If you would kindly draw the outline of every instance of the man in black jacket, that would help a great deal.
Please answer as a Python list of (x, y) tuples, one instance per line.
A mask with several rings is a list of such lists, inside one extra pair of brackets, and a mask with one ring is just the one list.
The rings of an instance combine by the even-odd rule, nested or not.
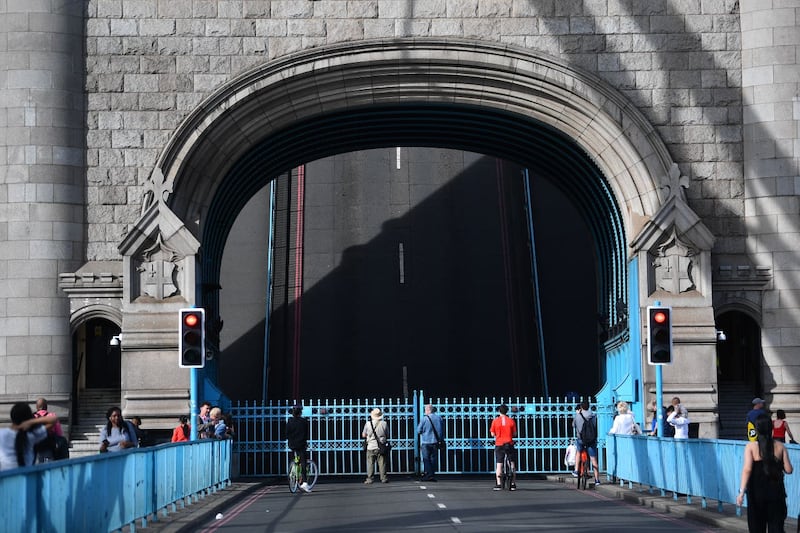
[(302, 417), (302, 408), (299, 406), (294, 406), (291, 411), (292, 417), (287, 421), (286, 428), (286, 433), (288, 446), (292, 451), (292, 461), (295, 454), (299, 457), (301, 466), (301, 483), (300, 488), (307, 493), (311, 492), (311, 489), (306, 481), (307, 450), (310, 426), (308, 420)]

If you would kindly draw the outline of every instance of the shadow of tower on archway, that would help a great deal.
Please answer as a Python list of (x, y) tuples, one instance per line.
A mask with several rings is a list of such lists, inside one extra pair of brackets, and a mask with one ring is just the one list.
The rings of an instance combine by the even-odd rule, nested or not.
[[(401, 169), (395, 168), (395, 148), (347, 154), (318, 161), (305, 166), (302, 242), (302, 290), (300, 300), (293, 299), (297, 226), (291, 209), (279, 210), (277, 228), (287, 234), (282, 244), (276, 240), (274, 310), (271, 319), (269, 363), (269, 398), (400, 396), (408, 389), (421, 389), (445, 396), (540, 395), (542, 376), (532, 289), (530, 255), (521, 168), (490, 157), (450, 150), (404, 149)], [(571, 200), (551, 183), (553, 176), (533, 175), (533, 196), (545, 346), (551, 395), (576, 390), (590, 395), (598, 385), (597, 286), (591, 238)], [(263, 318), (225, 343), (219, 370), (222, 388), (235, 399), (262, 398), (264, 323)], [(243, 303), (248, 293), (230, 284), (264, 285), (266, 266), (240, 267), (232, 280), (222, 271), (221, 313), (228, 327), (230, 314), (257, 316), (259, 302)], [(296, 176), (279, 183), (285, 201), (297, 193)], [(265, 195), (250, 208), (263, 219)], [(234, 303), (226, 298), (231, 292), (240, 295)]]

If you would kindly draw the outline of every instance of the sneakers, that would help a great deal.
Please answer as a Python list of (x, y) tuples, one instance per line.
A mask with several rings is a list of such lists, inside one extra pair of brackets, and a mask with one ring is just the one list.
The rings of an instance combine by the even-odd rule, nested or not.
[(309, 486), (307, 482), (303, 482), (300, 486), (300, 487), (304, 492), (308, 493), (312, 492), (312, 490)]
[(515, 483), (511, 483), (510, 488), (511, 491), (516, 491), (517, 489), (516, 485)]
[(496, 484), (494, 488), (493, 489), (494, 491), (498, 491), (502, 490), (502, 486), (500, 484)]
[(595, 480), (594, 483), (595, 487), (596, 486), (602, 485), (601, 484), (600, 480)]
[(573, 475), (571, 476), (575, 478), (579, 477), (578, 473), (577, 471), (573, 471), (571, 474)]
[(371, 479), (366, 479), (364, 482), (364, 484), (372, 484), (373, 482), (373, 480)]

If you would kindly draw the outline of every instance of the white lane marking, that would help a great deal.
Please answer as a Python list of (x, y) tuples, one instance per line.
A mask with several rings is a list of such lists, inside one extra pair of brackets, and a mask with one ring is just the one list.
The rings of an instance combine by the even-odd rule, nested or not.
[(446, 505), (442, 503), (437, 503), (438, 508), (442, 509), (446, 509)]
[(425, 490), (426, 490), (427, 487), (423, 485), (420, 485), (420, 489)]
[(454, 524), (460, 524), (462, 523), (460, 519), (457, 517), (450, 517), (451, 522)]
[(400, 276), (399, 281), (400, 284), (404, 284), (405, 280), (404, 261), (404, 245), (401, 241), (398, 246), (399, 275)]
[(427, 496), (432, 499), (436, 497), (435, 496), (433, 493), (428, 493)]

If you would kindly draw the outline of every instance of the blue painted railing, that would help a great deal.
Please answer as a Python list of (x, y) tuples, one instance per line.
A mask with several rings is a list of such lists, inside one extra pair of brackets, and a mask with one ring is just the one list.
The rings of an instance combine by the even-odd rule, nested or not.
[(208, 439), (189, 443), (169, 444), (49, 463), (0, 472), (0, 501), (5, 509), (2, 527), (3, 531), (26, 532), (55, 531), (116, 531), (126, 527), (135, 532), (137, 521), (145, 528), (148, 520), (158, 521), (159, 514), (164, 516), (230, 484), (231, 474), (232, 441)]
[[(640, 484), (649, 487), (651, 491), (670, 492), (674, 495), (683, 494), (689, 504), (693, 497), (700, 499), (702, 507), (707, 507), (708, 500), (716, 501), (720, 512), (724, 503), (734, 504), (738, 491), (746, 441), (699, 439), (678, 440), (674, 439), (637, 436), (610, 435), (607, 439), (607, 475), (627, 482)], [(800, 475), (786, 475), (785, 480), (789, 516), (797, 516), (800, 512)], [(800, 467), (800, 446), (788, 444), (787, 448), (793, 467)]]
[[(390, 473), (419, 473), (420, 459), (416, 429), (422, 417), (425, 403), (433, 403), (444, 420), (447, 451), (440, 459), (439, 473), (466, 474), (485, 474), (494, 470), (493, 440), (488, 430), (500, 403), (507, 403), (519, 429), (516, 445), (519, 459), (517, 470), (521, 473), (540, 473), (565, 472), (564, 451), (574, 436), (572, 426), (577, 400), (532, 398), (428, 398), (421, 392), (415, 392), (410, 399), (308, 400), (299, 402), (311, 427), (311, 455), (317, 463), (321, 474), (328, 476), (347, 476), (364, 474), (366, 469), (361, 436), (370, 408), (379, 407), (384, 413), (393, 446), (390, 461)], [(237, 427), (235, 449), (239, 458), (239, 476), (285, 475), (289, 459), (285, 433), (285, 424), (294, 401), (244, 402), (231, 404), (230, 412)], [(601, 436), (610, 428), (611, 409), (598, 407)], [(601, 438), (600, 449), (605, 444)]]

